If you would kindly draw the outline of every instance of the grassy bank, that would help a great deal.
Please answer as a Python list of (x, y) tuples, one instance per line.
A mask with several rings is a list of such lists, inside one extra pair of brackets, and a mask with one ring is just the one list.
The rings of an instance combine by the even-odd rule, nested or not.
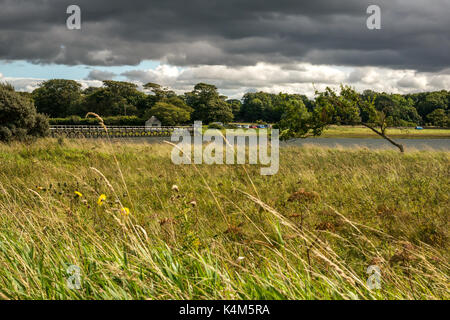
[[(43, 140), (32, 146), (0, 144), (0, 299), (316, 299), (449, 299), (449, 259), (448, 242), (450, 155), (444, 152), (408, 152), (404, 154), (394, 151), (340, 150), (286, 147), (281, 150), (279, 174), (269, 177), (260, 176), (258, 166), (174, 166), (170, 160), (171, 146), (117, 143), (112, 146), (98, 141), (69, 141)], [(381, 269), (381, 289), (368, 290), (366, 269), (373, 264)], [(72, 290), (67, 287), (67, 267), (77, 265), (81, 271), (81, 290)], [(105, 202), (98, 201), (101, 194), (107, 195)]]
[[(387, 128), (387, 136), (398, 139), (415, 138), (450, 138), (450, 129), (429, 129), (417, 130), (414, 128)], [(331, 126), (325, 130), (321, 137), (326, 138), (382, 138), (368, 128), (363, 127), (341, 126)]]

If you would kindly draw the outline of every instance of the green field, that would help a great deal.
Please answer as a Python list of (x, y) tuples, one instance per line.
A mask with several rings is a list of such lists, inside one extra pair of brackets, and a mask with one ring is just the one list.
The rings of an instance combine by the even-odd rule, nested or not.
[[(429, 129), (417, 130), (414, 128), (387, 128), (387, 134), (389, 137), (396, 138), (445, 138), (450, 139), (450, 129)], [(348, 126), (331, 126), (325, 130), (321, 137), (326, 138), (334, 137), (345, 138), (382, 138), (368, 128), (355, 126), (356, 127)]]
[[(170, 159), (171, 145), (116, 143), (112, 145), (99, 141), (47, 139), (29, 146), (18, 144), (0, 146), (0, 299), (449, 299), (449, 258), (448, 237), (450, 178), (449, 152), (406, 152), (287, 147), (281, 149), (279, 174), (270, 177), (259, 175), (259, 166), (173, 165)], [(381, 289), (368, 289), (366, 269), (373, 264), (381, 269)], [(67, 268), (72, 265), (80, 267), (81, 288), (77, 290), (67, 287)], [(107, 196), (104, 203), (98, 201), (101, 194)]]

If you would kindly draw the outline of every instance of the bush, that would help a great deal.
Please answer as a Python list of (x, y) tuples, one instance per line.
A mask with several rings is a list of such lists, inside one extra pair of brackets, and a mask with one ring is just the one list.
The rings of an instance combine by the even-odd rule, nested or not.
[(34, 126), (29, 132), (29, 134), (35, 137), (44, 137), (49, 135), (50, 133), (50, 128), (49, 124), (48, 117), (42, 114), (38, 113), (37, 115), (36, 113), (36, 121)]
[(49, 134), (48, 122), (45, 116), (38, 114), (32, 100), (27, 97), (16, 92), (11, 85), (0, 83), (0, 141), (9, 142), (13, 140), (25, 141), (33, 137), (41, 137)]
[(208, 125), (208, 128), (211, 129), (217, 129), (221, 130), (226, 128), (224, 126), (219, 124), (220, 123), (212, 123)]

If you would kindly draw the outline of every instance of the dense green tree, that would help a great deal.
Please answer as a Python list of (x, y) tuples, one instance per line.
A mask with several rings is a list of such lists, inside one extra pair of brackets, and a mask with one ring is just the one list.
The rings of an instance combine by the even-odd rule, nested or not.
[(405, 98), (410, 98), (413, 102), (414, 106), (421, 117), (424, 125), (428, 114), (432, 113), (434, 110), (439, 109), (447, 110), (450, 109), (450, 92), (445, 90), (440, 91), (432, 92), (425, 92), (410, 94), (405, 95)]
[(83, 115), (89, 112), (94, 112), (102, 116), (131, 115), (136, 115), (145, 111), (145, 102), (146, 96), (144, 93), (137, 90), (137, 85), (127, 82), (107, 80), (108, 81), (103, 81), (103, 87), (94, 89), (85, 90), (85, 94), (82, 106), (79, 110), (78, 115)]
[(93, 112), (98, 114), (103, 117), (116, 115), (119, 114), (123, 114), (122, 110), (125, 109), (124, 104), (126, 104), (126, 100), (122, 97), (117, 97), (113, 95), (111, 91), (107, 88), (102, 87), (92, 91), (90, 94), (84, 97), (84, 101), (82, 107), (77, 114), (82, 116), (89, 112)]
[(4, 141), (8, 142), (14, 140), (24, 141), (32, 137), (42, 137), (48, 135), (49, 131), (48, 119), (44, 115), (37, 113), (36, 109), (31, 99), (25, 95), (15, 92), (14, 88), (10, 85), (0, 83), (0, 141)]
[(234, 119), (237, 120), (240, 118), (241, 114), (240, 115), (241, 111), (242, 103), (240, 100), (236, 99), (230, 99), (226, 101), (229, 105), (231, 108), (233, 115)]
[(448, 112), (447, 112), (443, 109), (437, 109), (427, 115), (427, 119), (431, 125), (441, 127), (449, 127), (450, 125), (450, 118)]
[(254, 122), (252, 121), (262, 120), (267, 121), (267, 115), (266, 110), (272, 109), (272, 99), (270, 94), (263, 92), (257, 92), (255, 93), (246, 93), (243, 98), (243, 102), (241, 108), (241, 115), (244, 121)]
[(440, 91), (438, 92), (434, 92), (426, 93), (423, 99), (418, 101), (417, 109), (422, 118), (426, 119), (427, 115), (433, 112), (434, 110), (439, 109), (448, 110), (448, 93), (445, 91)]
[(263, 101), (259, 98), (255, 97), (250, 98), (250, 100), (248, 96), (244, 98), (244, 102), (242, 111), (243, 117), (246, 121), (250, 121), (251, 122), (259, 120), (265, 118), (263, 115), (265, 107), (265, 105)]
[(312, 102), (304, 95), (280, 93), (278, 94), (273, 94), (262, 92), (257, 92), (255, 93), (246, 93), (243, 98), (243, 103), (241, 109), (241, 116), (244, 120), (253, 122), (259, 120), (271, 123), (279, 122), (285, 110), (286, 102), (296, 100), (302, 101), (310, 112), (314, 107)]
[(195, 86), (193, 91), (186, 94), (186, 101), (189, 106), (193, 108), (194, 111), (192, 115), (192, 120), (200, 120), (208, 124), (214, 122), (220, 122), (227, 123), (233, 121), (233, 114), (230, 105), (225, 101), (226, 97), (220, 96), (215, 86), (203, 83), (200, 83)]
[(141, 101), (145, 98), (145, 94), (137, 90), (137, 85), (132, 83), (121, 81), (106, 80), (102, 82), (104, 86), (110, 93), (115, 106), (119, 108), (119, 113), (114, 113), (117, 115), (133, 115), (137, 113), (138, 107)]
[(64, 117), (75, 113), (78, 108), (81, 101), (81, 85), (77, 82), (73, 80), (55, 79), (43, 82), (40, 87), (33, 91), (32, 96), (38, 112), (46, 114), (51, 117)]
[(188, 107), (180, 107), (173, 104), (168, 103), (164, 102), (157, 102), (154, 106), (145, 113), (145, 118), (148, 119), (152, 116), (154, 116), (160, 120), (164, 126), (173, 126), (187, 124), (190, 119), (193, 110)]
[[(414, 103), (412, 99), (403, 96), (398, 94), (392, 94), (382, 93), (373, 95), (376, 110), (383, 112), (386, 116), (386, 120), (389, 126), (414, 126), (420, 124), (422, 120), (416, 109), (414, 107)], [(363, 116), (363, 121), (367, 121), (367, 118)]]
[(305, 138), (309, 136), (316, 136), (321, 134), (327, 123), (321, 119), (321, 115), (318, 108), (310, 112), (302, 100), (296, 99), (291, 99), (283, 101), (283, 107), (284, 113), (276, 126), (276, 128), (280, 129), (280, 137), (284, 140), (297, 137), (301, 138)]
[(94, 93), (95, 92), (101, 89), (101, 87), (89, 87), (87, 88), (82, 91), (82, 95), (87, 96)]

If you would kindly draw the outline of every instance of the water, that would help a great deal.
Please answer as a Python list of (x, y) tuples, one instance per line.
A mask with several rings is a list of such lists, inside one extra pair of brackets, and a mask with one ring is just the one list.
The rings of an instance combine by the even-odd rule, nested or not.
[[(399, 150), (385, 139), (363, 138), (308, 138), (306, 139), (296, 139), (285, 142), (280, 142), (280, 146), (302, 146), (306, 145), (319, 146), (323, 146), (333, 148), (339, 147), (346, 148), (354, 148), (383, 149), (390, 149)], [(395, 139), (395, 141), (404, 145), (406, 150), (410, 149), (415, 150), (433, 150), (450, 151), (450, 139), (446, 138), (439, 139), (435, 138), (436, 139)], [(170, 137), (145, 137), (143, 138), (127, 138), (113, 139), (111, 140), (119, 142), (123, 141), (139, 143), (145, 142), (146, 143), (163, 143), (163, 141), (170, 141)]]
[[(338, 147), (347, 148), (356, 148), (354, 147), (373, 149), (393, 149), (398, 150), (398, 148), (394, 146), (384, 139), (362, 138), (308, 138), (306, 139), (297, 139), (280, 143), (284, 146), (300, 146), (307, 145), (322, 146), (334, 148)], [(435, 150), (450, 151), (450, 139), (393, 139), (398, 143), (403, 144), (406, 150), (410, 149), (421, 150)]]

